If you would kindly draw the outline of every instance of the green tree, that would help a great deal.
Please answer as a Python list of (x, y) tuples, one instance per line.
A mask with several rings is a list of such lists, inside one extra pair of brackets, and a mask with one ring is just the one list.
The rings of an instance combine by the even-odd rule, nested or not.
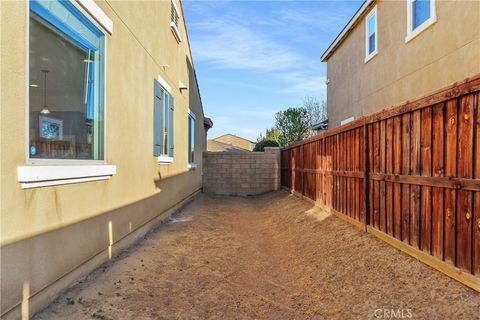
[(268, 129), (266, 130), (265, 139), (268, 140), (279, 142), (280, 135), (280, 131), (276, 127), (272, 127), (274, 128)]
[(257, 142), (254, 149), (252, 150), (255, 152), (263, 152), (266, 146), (267, 147), (279, 147), (279, 145), (277, 141), (266, 139), (264, 139)]
[(292, 107), (283, 111), (279, 111), (276, 115), (276, 124), (275, 128), (279, 130), (279, 144), (283, 147), (301, 140), (309, 136), (310, 132), (310, 120), (308, 110), (304, 107), (296, 108)]

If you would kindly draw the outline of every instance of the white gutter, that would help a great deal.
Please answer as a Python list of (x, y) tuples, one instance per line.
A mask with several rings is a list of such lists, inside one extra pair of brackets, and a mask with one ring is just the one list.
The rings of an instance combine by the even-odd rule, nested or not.
[(355, 26), (358, 21), (363, 15), (369, 6), (374, 0), (365, 0), (362, 5), (357, 11), (340, 33), (330, 45), (320, 58), (321, 62), (325, 62), (342, 41), (344, 40), (351, 29)]

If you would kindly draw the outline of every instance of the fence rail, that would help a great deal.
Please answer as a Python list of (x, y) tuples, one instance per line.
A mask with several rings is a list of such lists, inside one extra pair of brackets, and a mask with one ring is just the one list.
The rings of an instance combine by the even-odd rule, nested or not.
[(410, 254), (430, 259), (431, 265), (455, 278), (480, 291), (480, 75), (423, 98), (361, 118), (346, 125), (335, 128), (282, 149), (281, 181), (283, 186), (382, 238), (386, 239)]

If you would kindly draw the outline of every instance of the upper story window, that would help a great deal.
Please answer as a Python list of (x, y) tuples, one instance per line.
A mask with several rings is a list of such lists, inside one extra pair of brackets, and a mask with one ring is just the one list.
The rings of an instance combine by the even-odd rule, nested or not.
[(436, 21), (435, 0), (407, 0), (407, 33), (406, 42), (411, 40), (431, 25)]
[(365, 39), (366, 43), (365, 46), (366, 50), (365, 57), (365, 62), (366, 62), (375, 56), (378, 52), (377, 44), (378, 40), (377, 33), (377, 7), (375, 6), (366, 17), (366, 22)]
[(163, 84), (156, 80), (154, 82), (154, 155), (158, 157), (159, 162), (164, 162), (168, 163), (173, 162), (174, 150), (174, 100), (170, 89), (164, 80), (161, 78)]
[(171, 3), (171, 20), (170, 25), (173, 33), (178, 43), (182, 41), (180, 34), (179, 29), (180, 12), (176, 2), (176, 0), (172, 0)]
[(29, 111), (28, 152), (30, 161), (35, 162), (39, 159), (60, 160), (104, 160), (104, 62), (105, 34), (69, 1), (35, 1), (30, 2), (29, 27)]
[(188, 121), (188, 158), (189, 164), (194, 164), (195, 162), (194, 152), (195, 150), (195, 128), (196, 118), (195, 114), (190, 111), (189, 110)]

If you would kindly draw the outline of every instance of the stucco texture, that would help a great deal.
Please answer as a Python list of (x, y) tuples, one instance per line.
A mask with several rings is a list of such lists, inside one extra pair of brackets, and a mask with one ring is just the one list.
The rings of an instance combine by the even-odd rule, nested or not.
[[(1, 1), (1, 8), (1, 187), (1, 267), (2, 315), (12, 309), (7, 317), (19, 317), (20, 302), (27, 283), (28, 295), (38, 300), (38, 307), (48, 300), (48, 294), (43, 294), (45, 288), (54, 283), (57, 291), (68, 284), (66, 275), (80, 275), (78, 267), (100, 255), (105, 258), (109, 246), (123, 239), (197, 191), (201, 188), (202, 154), (206, 145), (202, 108), (184, 23), (181, 18), (179, 26), (182, 41), (178, 44), (170, 28), (170, 1), (135, 2), (120, 1), (96, 2), (113, 22), (113, 33), (106, 36), (106, 164), (117, 165), (117, 173), (109, 180), (31, 189), (22, 189), (17, 179), (17, 167), (26, 165), (27, 63), (27, 50), (28, 3), (19, 1)], [(153, 80), (162, 75), (172, 88), (175, 104), (174, 160), (172, 164), (159, 164), (153, 154)], [(192, 171), (188, 169), (187, 146), (188, 108), (196, 114), (195, 157), (198, 167)], [(189, 90), (179, 90), (179, 81), (187, 85)]]
[(365, 63), (365, 20), (364, 16), (327, 60), (328, 90), (328, 114), (330, 127), (338, 126), (341, 121), (352, 116), (356, 118), (427, 95), (456, 82), (480, 74), (480, 2), (476, 1), (436, 1), (437, 21), (418, 36), (406, 43), (407, 27), (407, 10), (406, 1), (377, 1), (378, 43), (378, 54)]

